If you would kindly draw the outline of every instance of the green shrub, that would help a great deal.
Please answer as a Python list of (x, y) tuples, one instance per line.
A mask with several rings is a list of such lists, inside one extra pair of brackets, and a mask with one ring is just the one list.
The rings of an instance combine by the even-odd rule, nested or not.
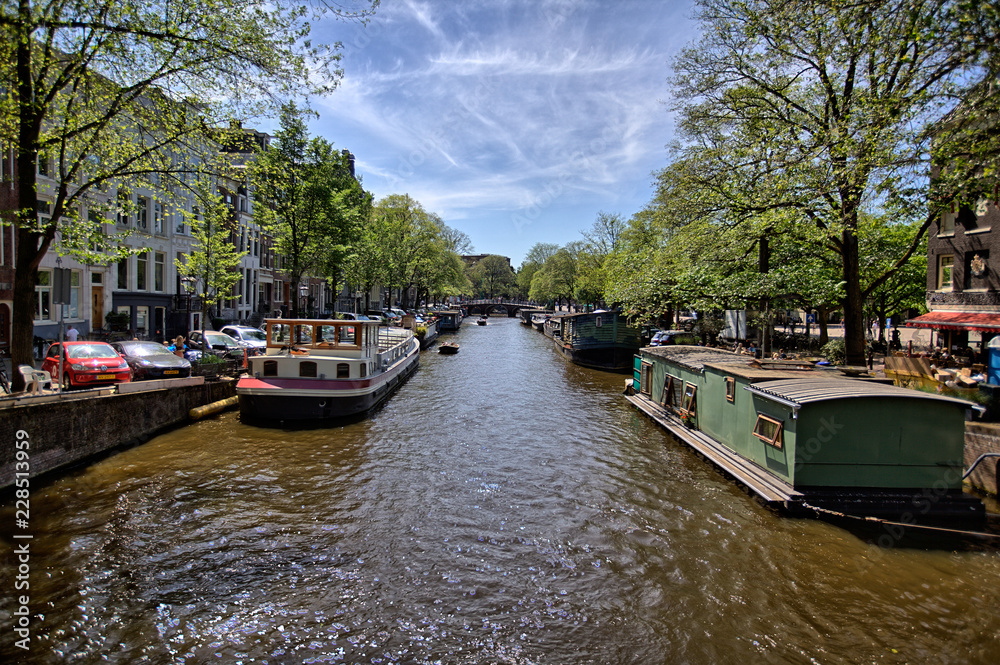
[(844, 340), (839, 338), (828, 341), (821, 349), (821, 354), (832, 364), (843, 364), (846, 358), (846, 346)]
[(200, 360), (197, 364), (207, 365), (212, 364), (221, 364), (225, 362), (224, 359), (211, 353), (203, 353), (203, 354)]

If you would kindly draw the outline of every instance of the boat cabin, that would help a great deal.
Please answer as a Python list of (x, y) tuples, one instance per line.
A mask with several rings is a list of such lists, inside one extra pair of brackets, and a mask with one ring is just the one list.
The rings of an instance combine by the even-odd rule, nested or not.
[(837, 370), (819, 370), (806, 364), (760, 362), (725, 351), (692, 346), (644, 347), (634, 359), (632, 391), (678, 419), (688, 430), (703, 434), (797, 490), (805, 488), (929, 488), (961, 491), (965, 424), (970, 402), (844, 376)]
[(381, 371), (404, 354), (402, 342), (412, 336), (409, 331), (384, 327), (377, 321), (358, 321), (291, 319), (268, 319), (266, 329), (267, 347), (264, 355), (251, 358), (251, 374), (256, 377), (364, 379)]

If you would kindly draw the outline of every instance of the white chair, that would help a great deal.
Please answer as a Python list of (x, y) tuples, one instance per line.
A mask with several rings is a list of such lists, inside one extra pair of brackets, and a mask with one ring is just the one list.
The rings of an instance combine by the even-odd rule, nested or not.
[(52, 389), (52, 381), (49, 371), (37, 370), (29, 365), (20, 365), (18, 369), (24, 379), (26, 392), (33, 394), (41, 394), (45, 388)]

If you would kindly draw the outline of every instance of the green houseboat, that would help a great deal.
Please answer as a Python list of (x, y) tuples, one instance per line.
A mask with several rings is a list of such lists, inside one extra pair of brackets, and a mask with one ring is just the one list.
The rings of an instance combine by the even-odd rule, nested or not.
[(981, 524), (986, 511), (980, 499), (962, 492), (965, 421), (973, 404), (962, 400), (909, 390), (794, 363), (758, 361), (726, 351), (693, 346), (645, 347), (634, 357), (633, 376), (625, 392), (629, 401), (750, 490), (767, 504), (800, 515), (871, 517), (911, 524)]
[(614, 372), (629, 372), (632, 366), (632, 358), (641, 346), (641, 337), (639, 329), (630, 325), (621, 313), (613, 311), (594, 311), (596, 312), (565, 315), (550, 319), (555, 330), (553, 337), (556, 347), (571, 361), (582, 366)]

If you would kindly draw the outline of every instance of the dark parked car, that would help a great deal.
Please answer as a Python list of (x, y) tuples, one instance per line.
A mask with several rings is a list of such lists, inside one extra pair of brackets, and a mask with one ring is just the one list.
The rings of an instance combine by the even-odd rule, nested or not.
[[(66, 389), (123, 383), (131, 381), (132, 373), (128, 364), (110, 344), (104, 342), (84, 341), (64, 342), (62, 386)], [(48, 372), (53, 379), (59, 376), (60, 344), (56, 343), (50, 346), (43, 361), (41, 369)]]
[(191, 363), (170, 351), (164, 345), (149, 341), (123, 341), (111, 344), (125, 359), (132, 371), (134, 380), (172, 378), (187, 377), (191, 375)]

